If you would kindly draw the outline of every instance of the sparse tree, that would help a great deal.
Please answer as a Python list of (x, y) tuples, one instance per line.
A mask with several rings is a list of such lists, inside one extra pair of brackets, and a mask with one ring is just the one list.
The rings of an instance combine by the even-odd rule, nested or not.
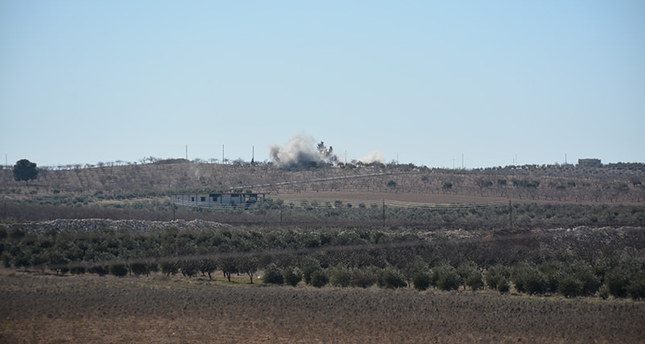
[(250, 280), (250, 284), (253, 284), (253, 274), (257, 271), (258, 265), (258, 263), (257, 258), (253, 257), (241, 257), (238, 264), (239, 266), (239, 272), (248, 274)]

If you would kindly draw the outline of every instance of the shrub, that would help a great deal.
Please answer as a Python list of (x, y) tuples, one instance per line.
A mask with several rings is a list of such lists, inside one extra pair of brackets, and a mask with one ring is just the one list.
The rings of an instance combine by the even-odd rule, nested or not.
[(350, 282), (351, 286), (356, 287), (367, 288), (375, 284), (377, 280), (377, 275), (368, 269), (364, 268), (362, 269), (356, 269), (351, 272), (351, 278)]
[(130, 266), (130, 270), (134, 275), (138, 276), (144, 274), (148, 275), (150, 271), (149, 268), (148, 264), (144, 263), (140, 263), (138, 262), (136, 263), (131, 263)]
[(401, 272), (394, 268), (390, 267), (386, 267), (379, 272), (377, 282), (380, 287), (390, 288), (393, 289), (407, 286), (405, 279)]
[(498, 281), (497, 288), (497, 290), (501, 293), (507, 293), (510, 289), (510, 284), (507, 278), (503, 277)]
[(471, 261), (462, 263), (457, 269), (457, 272), (459, 275), (461, 283), (462, 284), (469, 287), (474, 290), (482, 289), (483, 283), (482, 276), (481, 272), (475, 263)]
[(283, 277), (283, 273), (275, 264), (271, 263), (266, 268), (263, 275), (262, 279), (264, 283), (277, 284), (283, 284), (284, 279)]
[(516, 288), (519, 292), (523, 292), (531, 294), (541, 294), (545, 292), (547, 288), (547, 282), (542, 272), (537, 269), (534, 265), (524, 262), (515, 265), (511, 276), (513, 282)]
[(346, 287), (350, 286), (351, 280), (351, 275), (348, 269), (345, 266), (339, 265), (330, 270), (329, 277), (330, 285), (338, 287)]
[(460, 281), (460, 277), (456, 269), (451, 266), (446, 264), (442, 264), (432, 269), (431, 280), (439, 289), (448, 291), (449, 290), (454, 290), (458, 289), (461, 284)]
[(325, 286), (329, 281), (329, 277), (326, 271), (325, 271), (321, 269), (314, 271), (311, 275), (311, 285), (318, 288)]
[(108, 274), (109, 272), (109, 267), (104, 265), (94, 265), (89, 268), (88, 271), (90, 273), (98, 274), (99, 276), (103, 276)]
[(284, 269), (282, 276), (285, 284), (290, 285), (295, 287), (302, 279), (302, 275), (301, 271), (297, 267), (293, 267), (289, 266)]
[(115, 264), (111, 264), (109, 267), (109, 273), (118, 277), (122, 277), (127, 275), (128, 271), (127, 264), (117, 263)]
[(633, 276), (630, 283), (626, 289), (627, 293), (632, 299), (637, 300), (645, 298), (645, 271), (640, 271)]
[(429, 288), (431, 284), (431, 277), (429, 273), (428, 272), (424, 272), (418, 271), (420, 272), (416, 272), (413, 276), (413, 282), (415, 289), (421, 291), (425, 290)]
[(575, 278), (582, 284), (582, 287), (580, 295), (586, 296), (590, 296), (595, 294), (601, 286), (601, 282), (599, 277), (594, 273), (594, 269), (589, 265), (581, 261), (576, 263), (573, 267), (574, 273)]
[(481, 272), (478, 270), (474, 270), (467, 276), (464, 282), (464, 285), (471, 288), (473, 290), (477, 290), (482, 289), (484, 285)]
[(166, 276), (175, 275), (178, 271), (178, 266), (176, 262), (168, 261), (160, 263), (160, 265), (162, 273), (166, 275)]
[(499, 290), (499, 288), (504, 282), (508, 285), (508, 278), (510, 277), (510, 273), (509, 269), (505, 266), (499, 264), (489, 268), (484, 275), (485, 282), (487, 286), (491, 289), (495, 290)]
[(557, 290), (558, 292), (566, 297), (573, 297), (581, 295), (584, 287), (582, 282), (577, 279), (573, 276), (569, 275), (565, 275), (564, 277), (559, 280)]
[(306, 259), (302, 262), (301, 267), (303, 278), (306, 284), (311, 284), (311, 277), (314, 272), (319, 270), (321, 269), (320, 264), (320, 263), (317, 259), (310, 257), (306, 257)]

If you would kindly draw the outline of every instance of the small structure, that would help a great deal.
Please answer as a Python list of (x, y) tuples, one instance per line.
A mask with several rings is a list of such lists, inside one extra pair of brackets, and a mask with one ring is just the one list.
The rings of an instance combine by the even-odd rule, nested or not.
[(588, 158), (586, 159), (578, 159), (578, 166), (583, 167), (601, 167), (602, 165), (601, 160), (599, 159), (592, 158)]
[(240, 192), (238, 193), (196, 193), (172, 195), (170, 200), (177, 205), (203, 207), (228, 206), (236, 206), (242, 204), (247, 206), (259, 202), (263, 202), (265, 198), (265, 193)]

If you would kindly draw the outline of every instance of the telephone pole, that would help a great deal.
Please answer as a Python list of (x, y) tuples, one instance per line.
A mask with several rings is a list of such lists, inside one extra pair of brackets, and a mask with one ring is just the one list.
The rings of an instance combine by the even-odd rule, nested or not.
[(513, 223), (512, 208), (512, 202), (509, 198), (509, 220), (510, 228), (512, 231), (513, 227)]

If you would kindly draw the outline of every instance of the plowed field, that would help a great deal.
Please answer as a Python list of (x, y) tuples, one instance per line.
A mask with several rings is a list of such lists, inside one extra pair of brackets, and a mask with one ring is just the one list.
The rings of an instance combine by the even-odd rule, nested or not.
[(2, 271), (0, 275), (0, 342), (11, 343), (251, 343), (279, 342), (322, 343), (328, 342), (359, 343), (377, 342), (392, 343), (414, 342), (419, 343), (517, 343), (630, 343), (643, 342), (645, 337), (645, 303), (620, 300), (544, 298), (508, 295), (503, 296), (493, 292), (420, 292), (409, 290), (311, 288), (307, 287), (270, 287), (261, 285), (229, 284), (193, 278), (132, 277), (64, 276)]

